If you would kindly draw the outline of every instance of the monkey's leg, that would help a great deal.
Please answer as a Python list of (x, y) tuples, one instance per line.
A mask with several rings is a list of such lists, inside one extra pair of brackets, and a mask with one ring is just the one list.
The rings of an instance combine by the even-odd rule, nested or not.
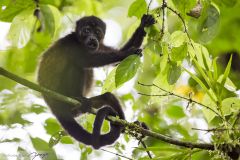
[(125, 117), (121, 106), (118, 100), (112, 93), (108, 92), (105, 93), (101, 95), (89, 98), (81, 97), (75, 98), (78, 100), (82, 103), (82, 105), (78, 107), (74, 107), (72, 110), (72, 113), (74, 117), (78, 116), (80, 112), (81, 113), (84, 113), (89, 112), (90, 107), (98, 109), (105, 105), (112, 107), (117, 113), (118, 115), (121, 119), (125, 119)]
[(121, 119), (125, 119), (125, 117), (121, 106), (118, 100), (112, 93), (108, 92), (105, 93), (101, 95), (89, 98), (92, 107), (97, 109), (100, 108), (105, 105), (112, 107), (117, 113), (117, 114)]

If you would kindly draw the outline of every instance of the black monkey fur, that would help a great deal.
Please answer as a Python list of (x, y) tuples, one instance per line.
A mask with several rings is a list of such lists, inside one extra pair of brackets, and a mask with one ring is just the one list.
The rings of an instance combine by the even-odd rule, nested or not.
[(141, 20), (141, 24), (136, 30), (130, 39), (120, 50), (114, 49), (103, 44), (103, 40), (106, 29), (106, 24), (100, 19), (94, 16), (84, 17), (77, 21), (75, 32), (72, 33), (58, 40), (47, 50), (43, 54), (39, 65), (38, 76), (38, 81), (40, 85), (70, 97), (81, 99), (81, 113), (87, 113), (91, 107), (98, 109), (93, 127), (93, 133), (90, 133), (77, 123), (74, 118), (78, 115), (73, 111), (75, 107), (68, 104), (54, 99), (43, 94), (44, 99), (53, 113), (66, 131), (77, 140), (96, 149), (106, 145), (112, 144), (120, 135), (122, 128), (123, 127), (110, 123), (110, 131), (105, 134), (101, 134), (101, 128), (104, 118), (109, 115), (118, 116), (122, 119), (125, 119), (121, 106), (115, 96), (109, 92), (102, 95), (89, 98), (85, 98), (87, 94), (91, 89), (93, 78), (93, 67), (98, 67), (114, 63), (121, 61), (128, 56), (132, 54), (140, 54), (139, 52), (143, 39), (146, 34), (143, 27), (148, 27), (155, 23), (154, 18), (150, 15), (144, 15)]

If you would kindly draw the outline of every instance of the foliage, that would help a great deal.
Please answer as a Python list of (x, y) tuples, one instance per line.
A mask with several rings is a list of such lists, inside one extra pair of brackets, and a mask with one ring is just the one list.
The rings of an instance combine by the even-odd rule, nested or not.
[[(96, 0), (36, 0), (2, 0), (0, 4), (0, 21), (12, 23), (7, 37), (11, 45), (3, 51), (0, 51), (0, 66), (5, 68), (27, 79), (34, 81), (40, 54), (50, 46), (56, 40), (73, 30), (74, 21), (82, 16), (94, 14), (106, 20), (110, 19), (123, 27), (122, 41), (126, 41), (140, 22), (142, 15), (148, 12), (156, 17), (156, 23), (153, 27), (146, 29), (147, 33), (143, 47), (143, 59), (135, 55), (129, 57), (110, 70), (104, 68), (103, 70), (106, 75), (104, 79), (97, 79), (98, 86), (93, 94), (98, 94), (110, 91), (117, 95), (125, 107), (127, 119), (133, 121), (137, 119), (147, 124), (151, 130), (176, 139), (193, 143), (202, 141), (213, 143), (217, 147), (212, 151), (174, 146), (165, 142), (158, 141), (150, 137), (144, 140), (148, 148), (139, 147), (135, 138), (126, 134), (116, 143), (108, 148), (114, 148), (115, 153), (136, 159), (150, 159), (145, 151), (150, 151), (154, 159), (169, 160), (180, 160), (191, 159), (195, 160), (208, 159), (228, 159), (227, 152), (220, 148), (220, 144), (227, 144), (240, 145), (240, 115), (239, 83), (240, 67), (233, 72), (234, 60), (231, 55), (226, 64), (220, 62), (222, 54), (235, 52), (239, 55), (240, 16), (239, 12), (240, 2), (236, 0), (167, 0), (168, 9), (162, 4), (162, 0), (157, 0), (149, 7), (148, 1), (142, 0), (124, 0), (118, 1)], [(1, 144), (16, 144), (17, 155), (29, 155), (38, 152), (42, 156), (46, 155), (47, 159), (53, 160), (64, 156), (68, 157), (72, 154), (65, 148), (71, 146), (70, 151), (77, 151), (81, 159), (91, 159), (91, 157), (99, 157), (110, 154), (102, 150), (96, 151), (82, 144), (78, 143), (64, 132), (56, 120), (51, 114), (39, 94), (17, 84), (1, 76), (0, 81), (0, 124), (4, 134), (13, 136), (1, 136)], [(87, 130), (92, 131), (93, 115), (82, 115), (78, 120)], [(40, 132), (30, 133), (26, 128), (35, 127), (36, 119), (41, 122)], [(17, 132), (11, 133), (18, 128), (25, 133), (25, 137), (20, 137)], [(1, 151), (0, 145), (0, 156), (7, 160), (9, 154)], [(199, 11), (199, 19), (188, 13)], [(106, 132), (109, 127), (106, 121), (102, 130)], [(68, 151), (60, 154), (59, 146)], [(110, 158), (114, 159), (118, 155), (112, 154)], [(26, 139), (30, 145), (24, 145)], [(122, 92), (126, 87), (128, 91)], [(162, 30), (163, 25), (167, 30)], [(163, 20), (163, 9), (165, 16)]]

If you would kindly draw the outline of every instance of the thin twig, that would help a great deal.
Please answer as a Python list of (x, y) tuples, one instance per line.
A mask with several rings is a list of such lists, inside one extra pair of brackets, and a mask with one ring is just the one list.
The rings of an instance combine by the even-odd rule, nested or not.
[(153, 94), (147, 94), (138, 92), (139, 95), (147, 96), (152, 97), (159, 97), (163, 96), (163, 97), (171, 95), (171, 94), (166, 93), (168, 94), (157, 94), (151, 95)]
[[(151, 86), (153, 86), (167, 93), (169, 94), (167, 95), (171, 95), (179, 98), (184, 99), (192, 103), (195, 103), (204, 107), (210, 110), (220, 117), (221, 118), (222, 118), (221, 115), (214, 110), (208, 106), (196, 101), (191, 99), (192, 98), (189, 98), (175, 94), (175, 93), (168, 91), (154, 84), (144, 84), (140, 82), (137, 83), (143, 86), (153, 87)], [(149, 95), (141, 93), (142, 95), (149, 96), (159, 96), (157, 95)], [(163, 95), (158, 95), (161, 96), (165, 96)]]
[(133, 160), (133, 159), (120, 154), (109, 151), (104, 149), (99, 149), (101, 150), (115, 155), (129, 160)]
[[(139, 140), (142, 145), (145, 149), (147, 149), (147, 147), (145, 143), (144, 144), (144, 140), (143, 142), (141, 139)], [(152, 159), (152, 157), (150, 151), (146, 150), (146, 151), (150, 159)]]
[(150, 1), (147, 8), (147, 16), (149, 14), (150, 6), (153, 0), (150, 0)]
[(165, 0), (162, 1), (162, 7), (161, 5), (162, 11), (162, 27), (161, 32), (161, 36), (162, 38), (166, 30), (166, 24), (167, 14), (166, 16), (167, 12), (166, 8), (167, 6), (167, 1)]
[(178, 16), (183, 24), (184, 28), (184, 32), (186, 33), (189, 40), (190, 44), (195, 51), (195, 48), (193, 44), (192, 43), (189, 33), (188, 33), (186, 24), (183, 18), (180, 13), (179, 13), (170, 7), (168, 6), (166, 6), (168, 9)]
[(229, 130), (227, 131), (232, 130), (240, 131), (240, 128), (230, 129), (232, 128), (218, 128), (206, 129), (192, 128), (192, 130), (195, 130), (209, 132), (213, 132), (220, 131), (218, 132)]

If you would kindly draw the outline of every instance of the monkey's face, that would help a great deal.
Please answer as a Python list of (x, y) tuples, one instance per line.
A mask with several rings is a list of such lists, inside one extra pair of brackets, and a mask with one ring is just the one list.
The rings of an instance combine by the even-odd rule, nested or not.
[(84, 26), (80, 28), (79, 29), (78, 34), (78, 38), (81, 43), (89, 50), (91, 51), (95, 51), (98, 50), (100, 42), (101, 44), (104, 36), (104, 33), (100, 27), (96, 26), (93, 26), (87, 25), (85, 26)]

